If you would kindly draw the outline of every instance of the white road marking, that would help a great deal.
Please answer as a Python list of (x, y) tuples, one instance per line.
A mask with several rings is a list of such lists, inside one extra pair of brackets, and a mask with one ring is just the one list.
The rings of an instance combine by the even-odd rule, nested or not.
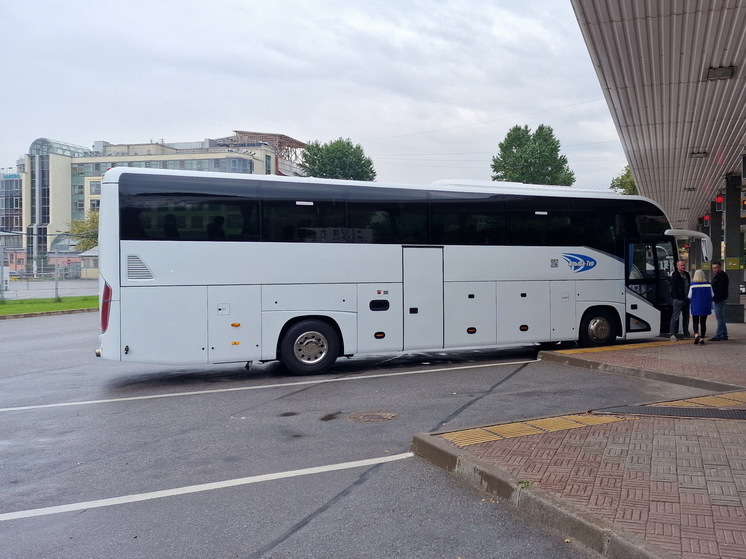
[(186, 392), (181, 392), (143, 396), (59, 403), (22, 406), (16, 407), (0, 408), (0, 412), (22, 411), (49, 408), (79, 406), (143, 400), (212, 394), (253, 390), (280, 388), (309, 385), (363, 380), (410, 375), (444, 372), (489, 367), (517, 365), (534, 362), (537, 360), (526, 360), (522, 361), (501, 363), (491, 363), (434, 369), (429, 369), (392, 373), (388, 373), (360, 376), (302, 381), (264, 385)]
[(0, 522), (90, 509), (131, 503), (226, 488), (252, 484), (261, 482), (349, 469), (370, 466), (395, 461), (412, 457), (414, 453), (408, 452), (401, 454), (324, 466), (267, 474), (171, 489), (90, 501), (0, 514)]

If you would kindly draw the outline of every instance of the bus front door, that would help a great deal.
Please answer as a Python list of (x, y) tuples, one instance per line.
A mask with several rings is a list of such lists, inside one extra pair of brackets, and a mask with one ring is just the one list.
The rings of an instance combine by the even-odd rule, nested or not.
[(628, 242), (627, 247), (626, 270), (627, 277), (626, 284), (628, 288), (647, 300), (661, 312), (661, 334), (668, 331), (672, 308), (672, 303), (670, 293), (670, 275), (675, 266), (676, 253), (672, 243), (668, 240), (654, 242), (648, 241)]
[(443, 249), (439, 247), (403, 247), (403, 296), (404, 350), (426, 350), (443, 348), (444, 336), (443, 318), (444, 314), (443, 297)]

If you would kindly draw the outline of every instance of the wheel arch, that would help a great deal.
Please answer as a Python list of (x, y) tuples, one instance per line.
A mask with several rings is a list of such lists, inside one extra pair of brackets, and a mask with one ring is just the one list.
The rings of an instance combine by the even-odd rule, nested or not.
[(340, 327), (336, 320), (331, 317), (325, 315), (312, 314), (308, 315), (299, 315), (287, 320), (281, 329), (277, 338), (275, 351), (277, 360), (280, 360), (280, 347), (283, 339), (287, 331), (296, 324), (308, 320), (316, 320), (323, 321), (335, 330), (339, 340), (339, 351), (337, 357), (343, 356), (344, 354), (345, 341)]
[(578, 342), (581, 343), (583, 334), (582, 329), (587, 319), (595, 314), (605, 314), (609, 316), (613, 332), (611, 338), (611, 342), (617, 337), (622, 337), (624, 333), (623, 323), (618, 310), (615, 306), (607, 304), (595, 304), (587, 307), (580, 316), (580, 319), (578, 323)]

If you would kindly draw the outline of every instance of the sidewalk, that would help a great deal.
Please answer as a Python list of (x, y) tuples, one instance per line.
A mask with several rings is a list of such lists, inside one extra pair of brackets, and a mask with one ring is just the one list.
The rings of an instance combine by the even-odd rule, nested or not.
[(610, 558), (746, 558), (746, 337), (746, 324), (728, 324), (730, 340), (695, 346), (692, 340), (632, 343), (600, 349), (541, 352), (540, 359), (614, 373), (630, 375), (712, 390), (714, 395), (683, 400), (586, 412), (456, 431), (415, 435), (412, 451), (502, 499), (511, 500), (515, 506), (571, 538)]

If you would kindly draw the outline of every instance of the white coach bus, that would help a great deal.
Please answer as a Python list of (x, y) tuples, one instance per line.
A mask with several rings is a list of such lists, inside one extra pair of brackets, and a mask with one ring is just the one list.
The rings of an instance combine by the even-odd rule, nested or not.
[(670, 305), (667, 280), (678, 254), (673, 233), (662, 210), (649, 199), (600, 191), (491, 182), (438, 182), (428, 186), (401, 186), (364, 182), (122, 168), (108, 170), (102, 184), (99, 233), (101, 324), (99, 355), (110, 360), (171, 364), (281, 361), (293, 374), (327, 372), (339, 356), (574, 341), (586, 346), (657, 336)]

